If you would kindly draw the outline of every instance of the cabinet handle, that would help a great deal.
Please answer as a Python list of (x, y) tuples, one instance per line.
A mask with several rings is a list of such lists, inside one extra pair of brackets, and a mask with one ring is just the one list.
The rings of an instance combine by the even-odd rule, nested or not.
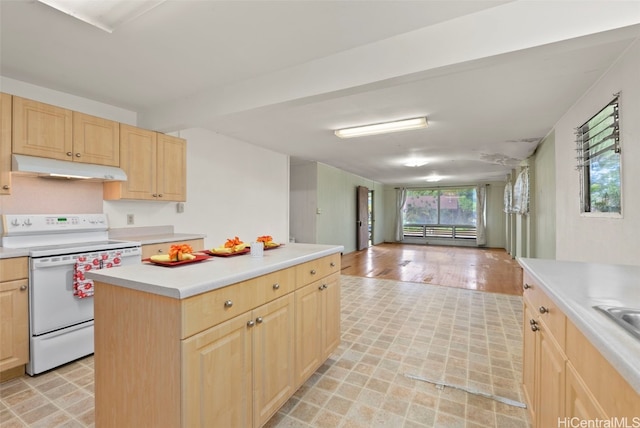
[(5, 190), (9, 190), (10, 186), (9, 188), (9, 185), (3, 185), (3, 189)]
[(524, 290), (525, 289), (527, 289), (534, 288), (532, 286), (526, 283), (523, 285)]
[(534, 319), (530, 319), (530, 324), (533, 325), (537, 324), (537, 323)]
[(546, 307), (542, 306), (540, 306), (539, 308), (539, 312), (542, 314), (550, 312), (549, 311)]
[(233, 306), (233, 304), (232, 300), (226, 300), (224, 303), (224, 307), (229, 308)]
[(330, 267), (335, 267), (336, 266), (334, 262), (331, 262), (330, 265)]
[(156, 198), (157, 196), (158, 198), (158, 195), (154, 193), (153, 195), (152, 193), (152, 197)]
[(531, 330), (535, 332), (539, 330), (539, 326), (538, 328), (537, 324), (532, 324), (531, 326)]
[(255, 324), (256, 323), (252, 320), (250, 320), (247, 322), (247, 326), (249, 327), (253, 327)]
[(72, 152), (66, 152), (66, 155), (70, 157), (73, 155)]
[(321, 291), (327, 288), (327, 285), (325, 284), (323, 284), (317, 288)]
[(316, 270), (314, 269), (313, 268), (310, 272), (311, 275), (315, 275), (316, 274)]
[(274, 285), (272, 286), (274, 290), (278, 290), (280, 287), (279, 283), (274, 283), (276, 284), (272, 284)]
[(22, 291), (25, 291), (27, 289), (27, 285), (23, 285), (18, 288)]
[(163, 249), (158, 249), (158, 253), (163, 253)]
[(80, 153), (76, 153), (75, 156), (75, 157), (80, 158), (81, 156), (81, 154)]
[(323, 290), (323, 285), (321, 285), (317, 288), (321, 291)]
[(162, 198), (163, 196), (163, 194), (158, 194), (158, 197)]
[(256, 324), (257, 323), (259, 324), (263, 322), (263, 318), (262, 317), (258, 317), (256, 320)]

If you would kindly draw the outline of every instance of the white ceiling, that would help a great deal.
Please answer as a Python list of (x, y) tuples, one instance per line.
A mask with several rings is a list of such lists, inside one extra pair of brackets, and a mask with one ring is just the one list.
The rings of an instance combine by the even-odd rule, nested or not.
[[(15, 1), (0, 0), (0, 75), (137, 111), (140, 126), (166, 132), (197, 126), (293, 156), (297, 160), (318, 161), (385, 184), (420, 186), (431, 173), (445, 177), (439, 184), (502, 180), (511, 169), (529, 156), (567, 110), (640, 35), (640, 0), (485, 1), (481, 0), (405, 1), (243, 1), (169, 0), (107, 33), (33, 0)], [(332, 134), (335, 128), (427, 115), (428, 129), (342, 140)], [(423, 158), (430, 163), (413, 169), (402, 164), (411, 158)]]

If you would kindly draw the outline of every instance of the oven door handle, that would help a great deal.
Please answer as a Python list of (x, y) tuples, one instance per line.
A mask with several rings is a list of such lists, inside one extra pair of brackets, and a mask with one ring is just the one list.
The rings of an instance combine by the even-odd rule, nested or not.
[(63, 258), (55, 260), (49, 259), (32, 259), (32, 265), (33, 269), (42, 269), (61, 266), (68, 265), (75, 265), (78, 258)]

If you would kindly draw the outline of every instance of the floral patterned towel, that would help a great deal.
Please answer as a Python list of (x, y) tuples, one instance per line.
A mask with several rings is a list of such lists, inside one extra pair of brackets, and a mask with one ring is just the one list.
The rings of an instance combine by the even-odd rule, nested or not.
[(92, 280), (85, 277), (85, 272), (99, 269), (115, 267), (121, 265), (121, 251), (113, 251), (108, 253), (99, 253), (82, 255), (78, 256), (75, 265), (74, 272), (73, 295), (79, 299), (94, 296), (94, 284)]

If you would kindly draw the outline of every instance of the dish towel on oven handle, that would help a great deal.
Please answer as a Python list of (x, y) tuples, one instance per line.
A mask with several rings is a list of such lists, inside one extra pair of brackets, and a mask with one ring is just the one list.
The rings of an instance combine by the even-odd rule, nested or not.
[(94, 285), (93, 280), (85, 278), (85, 273), (88, 271), (119, 266), (121, 263), (121, 251), (111, 251), (113, 252), (95, 254), (95, 253), (79, 255), (76, 261), (74, 271), (73, 295), (79, 299), (94, 296)]

